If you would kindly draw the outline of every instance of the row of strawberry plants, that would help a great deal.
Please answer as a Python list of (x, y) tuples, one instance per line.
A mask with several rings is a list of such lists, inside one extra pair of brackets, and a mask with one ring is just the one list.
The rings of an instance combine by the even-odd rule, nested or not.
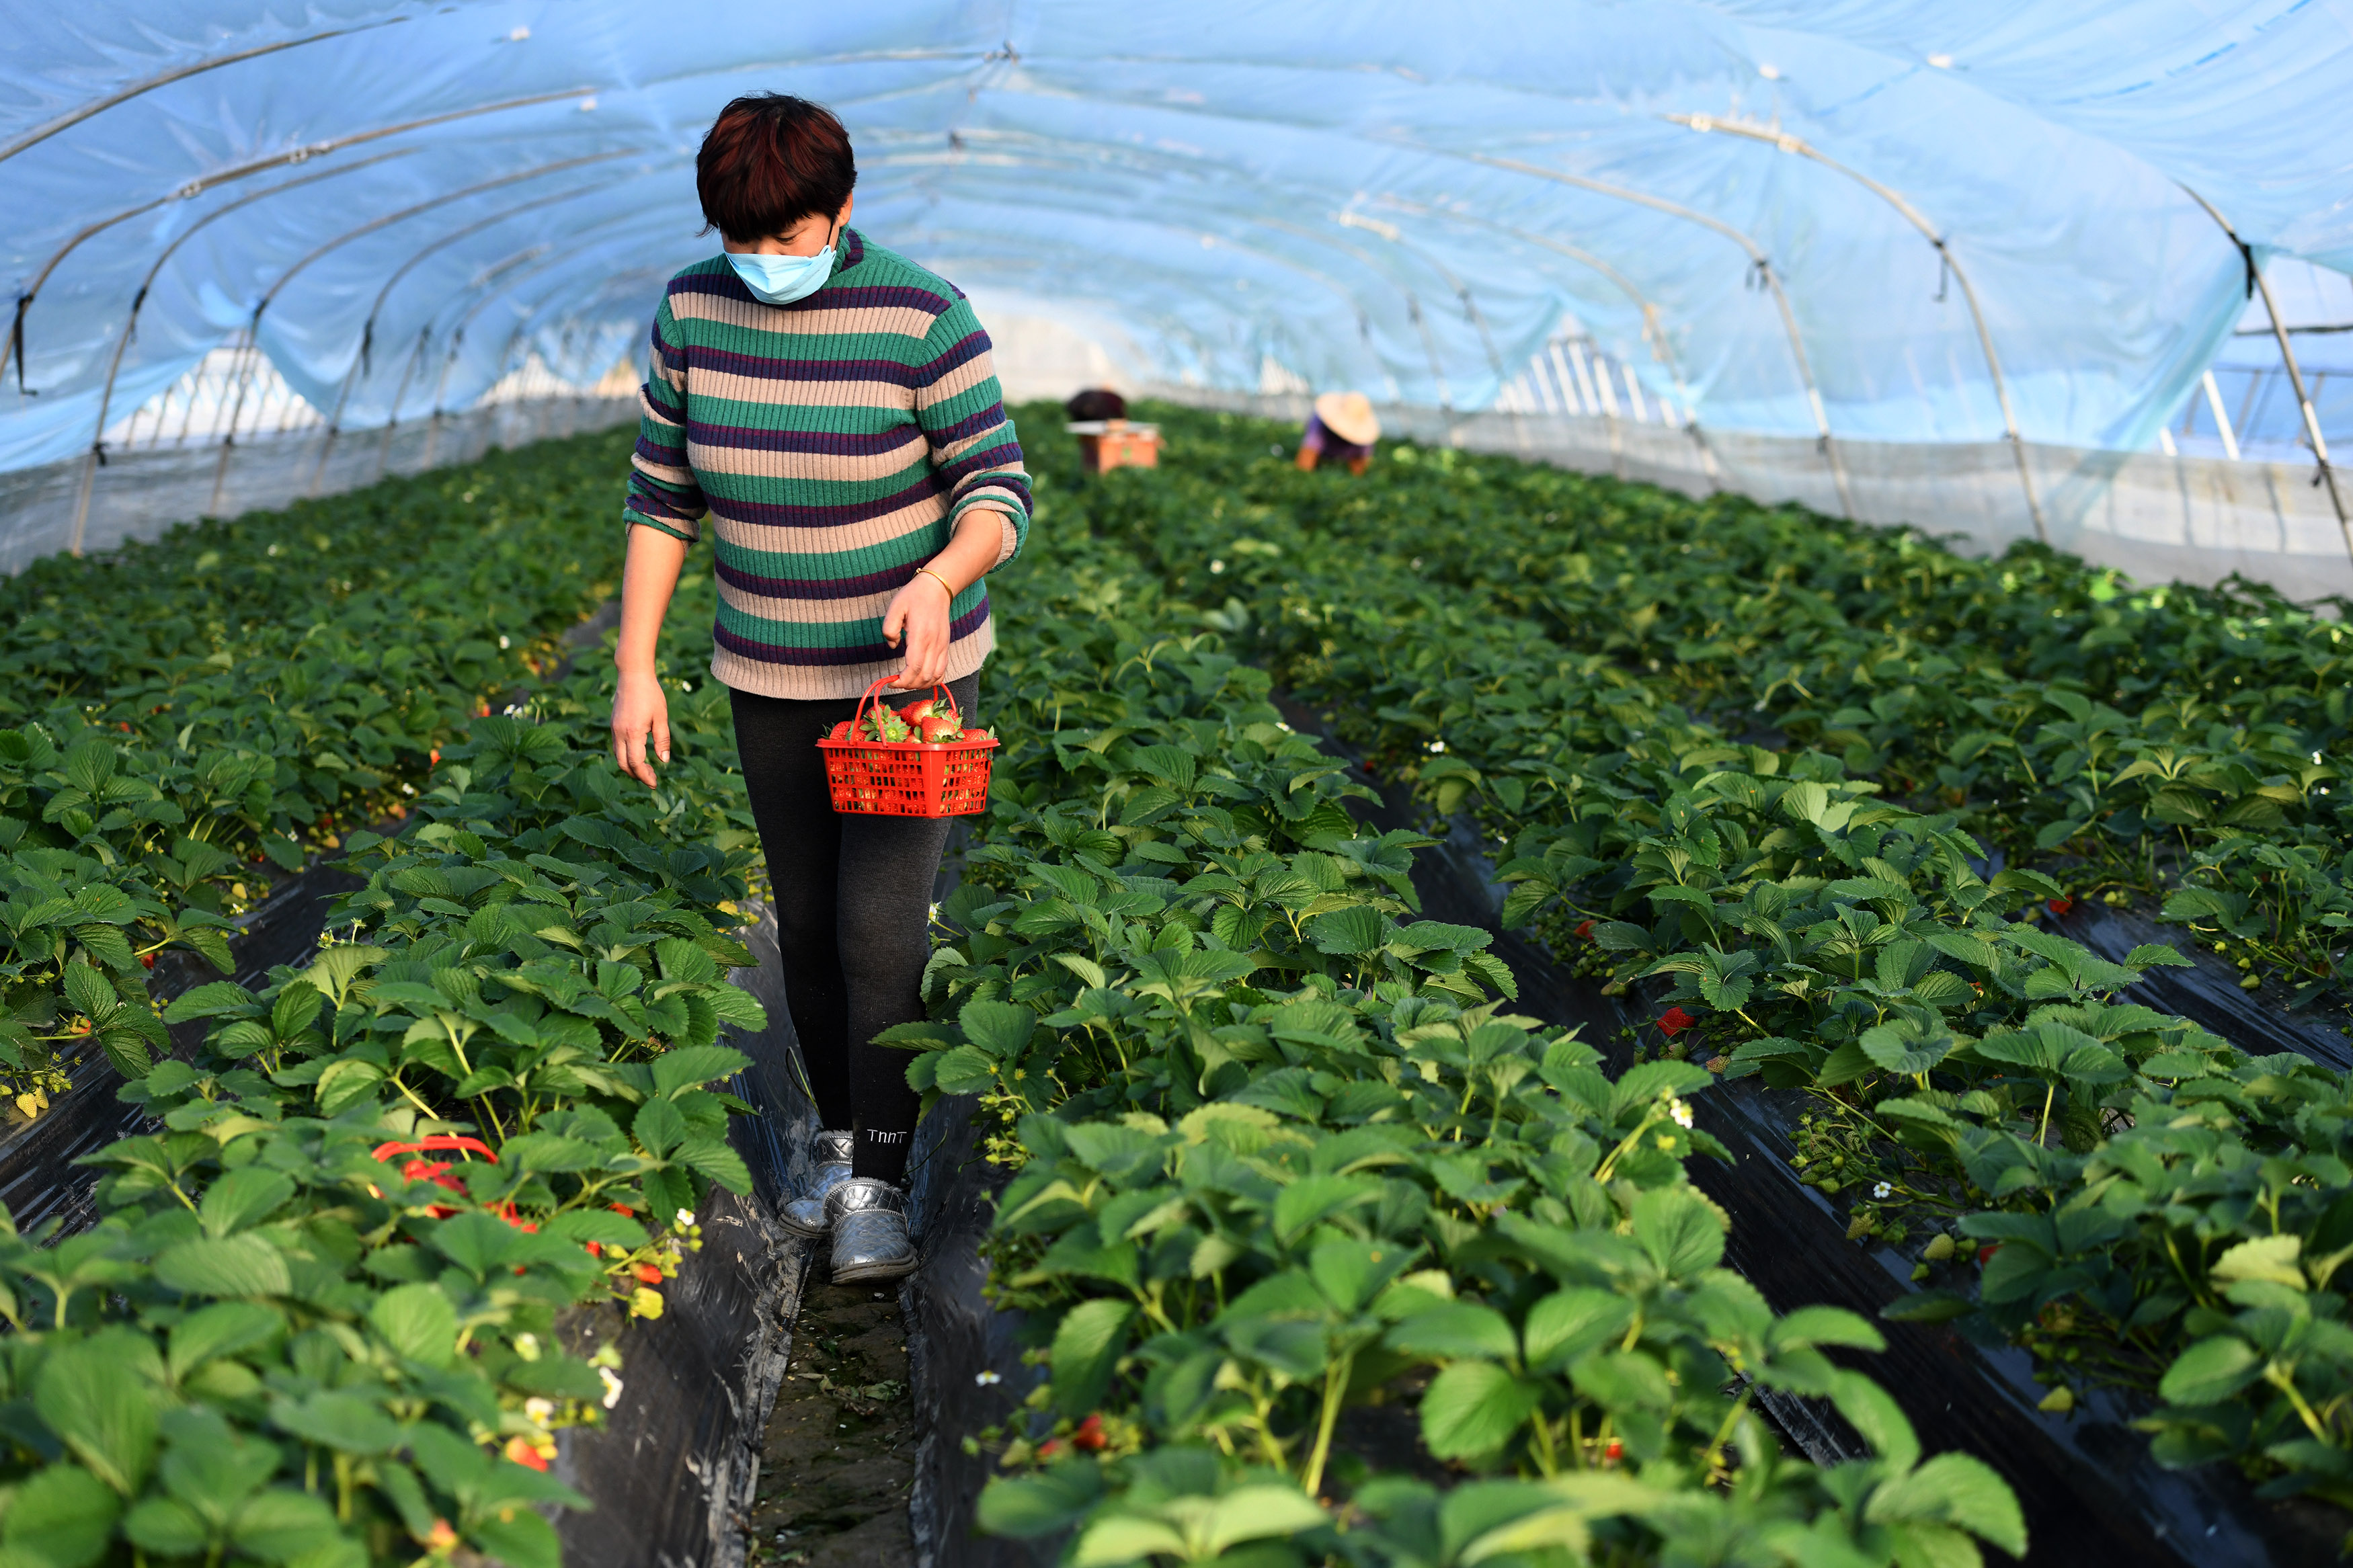
[[(2341, 789), (2353, 636), (2329, 605), (2301, 609), (2259, 585), (2131, 585), (2111, 571), (2023, 544), (1994, 561), (1960, 558), (1914, 531), (1878, 530), (1723, 494), (1705, 500), (1504, 458), (1396, 445), (1359, 486), (1335, 487), (1268, 458), (1269, 425), (1170, 411), (1170, 439), (1215, 460), (1215, 480), (1163, 482), (1159, 500), (1224, 516), (1224, 564), (1243, 577), (1304, 524), (1492, 610), (1531, 621), (1563, 648), (1623, 671), (1728, 735), (1820, 749), (1922, 812), (1952, 811), (1964, 830), (2092, 895), (2182, 923), (2240, 963), (2249, 989), (2269, 975), (2296, 1005), (2348, 1002), (2346, 926), (2353, 920), (2353, 799)], [(1418, 713), (1416, 745), (1489, 723), (1482, 703)], [(1164, 566), (1206, 588), (1202, 563), (1172, 556)]]
[(618, 453), (611, 437), (495, 455), (482, 463), (271, 513), (191, 526), (97, 559), (50, 558), (0, 586), (0, 1080), (22, 1117), (40, 1114), (91, 1043), (132, 1077), (165, 1044), (145, 996), (144, 971), (175, 947), (226, 971), (236, 917), (262, 901), (271, 879), (336, 846), (348, 826), (405, 816), (438, 751), (510, 688), (554, 665), (560, 636), (612, 592), (618, 553), (604, 529), (584, 548), (577, 513), (608, 485)]
[(2299, 1058), (2253, 1058), (2180, 1020), (2114, 1000), (2145, 966), (2181, 962), (2160, 946), (2112, 964), (2019, 917), (2062, 890), (2040, 871), (1993, 869), (1954, 815), (1912, 811), (1822, 751), (1741, 745), (1682, 706), (1679, 688), (1601, 654), (1576, 652), (1480, 594), (1430, 582), (1415, 565), (1266, 505), (1239, 519), (1130, 483), (1101, 490), (1103, 508), (1148, 531), (1166, 571), (1208, 558), (1233, 597), (1217, 619), (1250, 631), (1257, 654), (1445, 816), (1471, 807), (1514, 887), (1503, 920), (1533, 922), (1556, 951), (1617, 993), (1640, 985), (1660, 1010), (1662, 1054), (1816, 1091), (1819, 1110), (1799, 1131), (1809, 1179), (1850, 1202), (1854, 1233), (1911, 1248), (1922, 1284), (1915, 1316), (1970, 1316), (2037, 1351), (2057, 1411), (2088, 1381), (2123, 1382), (2159, 1396), (2148, 1423), (2168, 1464), (2236, 1458), (2284, 1490), (2353, 1501), (2353, 1351), (2336, 1270), (2353, 1237), (2346, 1127), (2353, 1084)]
[(725, 1139), (729, 1114), (747, 1109), (713, 1087), (746, 1060), (719, 1041), (723, 1026), (760, 1027), (760, 1008), (723, 975), (751, 956), (733, 936), (753, 841), (739, 779), (728, 769), (723, 694), (679, 682), (681, 755), (656, 794), (624, 784), (605, 755), (609, 670), (543, 689), (523, 715), (479, 718), (446, 747), (397, 837), (351, 833), (345, 864), (365, 876), (311, 964), (275, 970), (260, 992), (217, 981), (179, 996), (166, 1017), (210, 1022), (194, 1057), (160, 1063), (123, 1091), (156, 1125), (99, 1152), (100, 1221), (82, 1235), (0, 1236), (0, 1399), (12, 1413), (0, 1474), (0, 1554), (48, 1565), (259, 1561), (325, 1568), (449, 1561), (465, 1552), (554, 1568), (559, 1554), (543, 1507), (583, 1502), (546, 1474), (555, 1431), (614, 1405), (622, 1385), (611, 1341), (585, 1360), (565, 1351), (565, 1308), (602, 1300), (658, 1317), (712, 1184), (745, 1193), (748, 1173)]
[[(1123, 550), (1087, 531), (1066, 470), (1043, 477), (1038, 534), (1003, 593), (1013, 633), (984, 679), (992, 719), (1007, 739), (991, 805), (925, 983), (934, 1017), (885, 1037), (916, 1049), (909, 1079), (928, 1093), (976, 1095), (991, 1157), (1016, 1169), (997, 1205), (989, 1246), (996, 1301), (1025, 1311), (1049, 1378), (1007, 1426), (981, 1434), (1004, 1471), (979, 1499), (986, 1529), (1033, 1539), (1074, 1531), (1067, 1560), (1454, 1564), (1565, 1549), (1582, 1561), (1974, 1562), (1973, 1533), (2016, 1552), (2025, 1544), (2015, 1501), (1985, 1467), (1960, 1455), (1927, 1458), (1885, 1393), (1822, 1352), (1878, 1347), (1870, 1324), (1827, 1308), (1778, 1316), (1720, 1262), (1725, 1219), (1684, 1180), (1684, 1160), (1712, 1148), (1683, 1100), (1710, 1080), (1695, 1065), (1657, 1061), (1610, 1081), (1591, 1046), (1509, 1010), (1514, 984), (1482, 931), (1416, 918), (1412, 835), (1360, 833), (1340, 763), (1281, 722), (1267, 681)], [(1820, 1471), (1783, 1458), (1749, 1407), (1756, 1386), (1830, 1397), (1868, 1439), (1873, 1457)], [(1443, 1481), (1373, 1468), (1351, 1432), (1403, 1403)]]

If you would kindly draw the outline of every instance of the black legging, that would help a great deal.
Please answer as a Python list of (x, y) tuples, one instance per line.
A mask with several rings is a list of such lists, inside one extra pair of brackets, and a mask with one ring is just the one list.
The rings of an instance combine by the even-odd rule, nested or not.
[[(921, 1098), (905, 1082), (908, 1051), (870, 1043), (883, 1029), (925, 1016), (919, 985), (930, 954), (929, 906), (949, 826), (949, 819), (836, 815), (816, 740), (855, 712), (857, 701), (782, 700), (731, 691), (739, 753), (772, 887), (786, 999), (823, 1126), (854, 1130), (853, 1173), (899, 1184), (904, 1176)], [(948, 683), (960, 713), (976, 723), (976, 674)], [(902, 707), (925, 694), (900, 691), (889, 700)]]

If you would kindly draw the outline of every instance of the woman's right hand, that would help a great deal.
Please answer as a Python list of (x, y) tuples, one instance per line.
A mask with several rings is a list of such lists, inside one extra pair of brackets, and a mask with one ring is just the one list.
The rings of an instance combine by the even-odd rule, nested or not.
[(614, 753), (621, 771), (655, 788), (659, 783), (650, 760), (646, 755), (646, 741), (650, 733), (654, 757), (666, 766), (671, 759), (666, 698), (657, 674), (659, 633), (689, 546), (686, 541), (650, 526), (630, 527), (625, 564), (620, 620), (614, 655), (618, 679), (612, 717)]
[(651, 761), (646, 756), (646, 742), (650, 733), (653, 757), (667, 767), (671, 758), (666, 698), (658, 677), (649, 670), (624, 670), (619, 674), (611, 721), (615, 757), (622, 771), (654, 788), (659, 784)]

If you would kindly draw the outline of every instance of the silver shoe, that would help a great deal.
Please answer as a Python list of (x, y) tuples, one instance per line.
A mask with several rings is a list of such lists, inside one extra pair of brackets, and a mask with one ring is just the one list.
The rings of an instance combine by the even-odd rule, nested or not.
[(830, 1234), (831, 1221), (826, 1214), (825, 1202), (833, 1190), (851, 1176), (853, 1136), (849, 1131), (818, 1131), (813, 1141), (812, 1152), (818, 1163), (816, 1179), (809, 1194), (786, 1203), (782, 1211), (781, 1223), (788, 1232), (808, 1238), (819, 1238)]
[(913, 1271), (917, 1258), (908, 1233), (904, 1194), (891, 1184), (875, 1179), (852, 1177), (831, 1190), (824, 1206), (832, 1228), (832, 1278), (836, 1283), (899, 1279)]

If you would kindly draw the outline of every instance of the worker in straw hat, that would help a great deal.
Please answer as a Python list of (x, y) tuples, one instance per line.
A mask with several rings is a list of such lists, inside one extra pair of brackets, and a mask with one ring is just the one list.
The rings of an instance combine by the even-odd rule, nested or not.
[(1317, 396), (1295, 458), (1301, 471), (1313, 471), (1324, 457), (1345, 464), (1352, 475), (1365, 474), (1373, 455), (1373, 447), (1379, 436), (1379, 423), (1368, 397), (1357, 391), (1327, 393)]

